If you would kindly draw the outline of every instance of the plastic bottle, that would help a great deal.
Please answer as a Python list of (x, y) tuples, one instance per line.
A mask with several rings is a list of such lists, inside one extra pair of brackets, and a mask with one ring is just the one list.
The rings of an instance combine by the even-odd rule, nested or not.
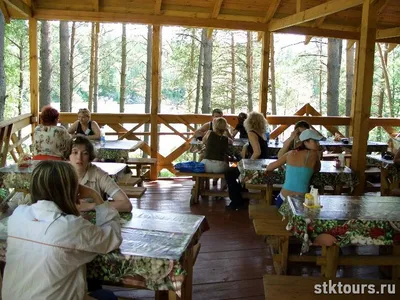
[(105, 146), (106, 141), (105, 136), (105, 134), (104, 127), (101, 127), (100, 130), (100, 144), (101, 146)]
[(270, 137), (270, 133), (268, 125), (266, 128), (266, 134), (265, 132), (266, 136), (266, 142), (269, 143)]
[(278, 145), (279, 144), (279, 140), (278, 136), (275, 140), (275, 145)]
[(342, 153), (340, 154), (339, 154), (338, 158), (340, 162), (340, 167), (343, 168), (345, 167), (345, 155), (346, 154)]

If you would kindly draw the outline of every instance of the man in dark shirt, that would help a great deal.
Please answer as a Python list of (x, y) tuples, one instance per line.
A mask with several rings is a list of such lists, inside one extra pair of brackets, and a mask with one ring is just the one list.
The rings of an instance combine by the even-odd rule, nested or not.
[(283, 146), (278, 153), (278, 158), (282, 157), (284, 154), (294, 149), (296, 144), (299, 140), (300, 133), (307, 129), (310, 129), (310, 125), (305, 121), (299, 121), (295, 124), (295, 128), (288, 139), (283, 143)]
[(237, 118), (238, 118), (238, 123), (235, 128), (232, 132), (232, 137), (234, 138), (239, 131), (239, 138), (243, 139), (247, 139), (248, 137), (248, 136), (243, 124), (244, 122), (247, 118), (247, 114), (242, 112), (242, 113), (239, 114)]

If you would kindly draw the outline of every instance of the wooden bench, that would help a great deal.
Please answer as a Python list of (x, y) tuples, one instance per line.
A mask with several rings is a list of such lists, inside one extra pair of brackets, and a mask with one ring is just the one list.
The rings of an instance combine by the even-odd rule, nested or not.
[[(177, 172), (175, 176), (188, 177), (192, 177), (192, 179), (195, 183), (192, 189), (191, 199), (190, 200), (190, 204), (199, 203), (199, 196), (229, 197), (228, 191), (216, 191), (210, 190), (209, 181), (211, 179), (225, 179), (225, 175), (222, 173), (203, 173), (181, 172)], [(259, 199), (263, 198), (263, 193), (247, 193), (245, 192), (241, 194), (245, 198)]]
[[(385, 286), (385, 295), (368, 294), (368, 289), (366, 285), (363, 295), (360, 288), (360, 294), (340, 294), (342, 295), (325, 294), (322, 285), (325, 282), (328, 286), (329, 284), (328, 280), (321, 277), (282, 276), (270, 275), (264, 275), (263, 279), (265, 299), (270, 300), (278, 299), (283, 300), (298, 300), (339, 299), (355, 299), (359, 300), (363, 299), (381, 299), (389, 297), (394, 299), (397, 296), (388, 294), (388, 290), (389, 286)], [(381, 292), (382, 284), (396, 284), (397, 288), (400, 281), (380, 280), (369, 280), (350, 278), (339, 278), (335, 279), (331, 279), (333, 284), (340, 282), (343, 284), (371, 284), (375, 285), (375, 290)], [(338, 288), (334, 289), (338, 292)], [(322, 293), (317, 294), (319, 291)]]
[(142, 186), (142, 178), (137, 177), (133, 177), (131, 173), (127, 174), (125, 174), (122, 178), (118, 179), (118, 185), (123, 186), (133, 186), (137, 185), (138, 186)]
[(127, 161), (127, 163), (130, 168), (132, 168), (136, 169), (136, 176), (141, 178), (144, 179), (146, 175), (150, 173), (151, 172), (142, 172), (145, 167), (151, 168), (155, 167), (157, 163), (157, 159), (155, 158), (129, 158)]

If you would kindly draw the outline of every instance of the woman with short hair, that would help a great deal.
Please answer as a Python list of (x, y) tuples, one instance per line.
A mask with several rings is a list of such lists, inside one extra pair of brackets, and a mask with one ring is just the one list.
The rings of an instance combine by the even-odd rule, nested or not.
[(81, 135), (85, 136), (90, 140), (99, 140), (101, 135), (100, 128), (97, 122), (94, 121), (90, 119), (91, 117), (91, 113), (87, 108), (83, 108), (78, 110), (78, 120), (76, 121), (69, 127), (68, 132), (74, 136), (72, 137), (76, 137), (77, 135)]
[[(91, 188), (79, 185), (77, 175), (73, 167), (68, 162), (54, 161), (42, 161), (37, 165), (32, 174), (30, 189), (33, 205), (19, 205), (8, 219), (7, 252), (2, 291), (2, 298), (6, 300), (11, 299), (85, 299), (89, 296), (95, 299), (117, 299), (113, 292), (102, 290), (95, 291), (88, 295), (86, 288), (86, 274), (85, 265), (90, 262), (99, 254), (104, 254), (119, 248), (122, 241), (119, 214), (108, 202), (104, 202), (100, 195)], [(90, 198), (94, 200), (96, 215), (96, 226), (79, 215), (79, 198)]]
[[(131, 212), (132, 206), (127, 196), (108, 174), (96, 166), (90, 163), (96, 158), (93, 144), (89, 141), (87, 137), (79, 136), (72, 140), (71, 149), (69, 155), (70, 162), (75, 169), (78, 175), (79, 183), (92, 188), (102, 195), (106, 194), (114, 200), (109, 204), (121, 212)], [(86, 202), (81, 204), (80, 209), (82, 211), (87, 211), (94, 210), (96, 206), (94, 203), (88, 203)]]
[(69, 149), (70, 141), (71, 138), (66, 129), (62, 126), (57, 125), (59, 118), (59, 112), (54, 108), (50, 106), (43, 106), (40, 116), (41, 124), (34, 129), (33, 140), (33, 160), (64, 160)]

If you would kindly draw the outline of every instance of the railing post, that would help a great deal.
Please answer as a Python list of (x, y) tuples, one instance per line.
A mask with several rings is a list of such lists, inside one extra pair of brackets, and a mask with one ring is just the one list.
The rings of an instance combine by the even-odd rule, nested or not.
[[(151, 97), (152, 95), (151, 104), (151, 158), (157, 158), (158, 154), (158, 145), (159, 141), (158, 130), (158, 117), (160, 96), (161, 74), (160, 70), (161, 62), (161, 27), (158, 25), (153, 25), (152, 46), (152, 75), (151, 84), (152, 90)], [(153, 168), (151, 168), (150, 179), (153, 180), (157, 179), (158, 173), (158, 166), (160, 162), (157, 161), (157, 165)]]
[(269, 71), (269, 63), (270, 57), (269, 59), (270, 51), (270, 37), (271, 33), (269, 31), (265, 31), (263, 34), (262, 45), (262, 64), (260, 78), (261, 78), (260, 83), (260, 91), (259, 108), (259, 112), (266, 116), (267, 108), (268, 93)]
[(39, 83), (38, 76), (38, 50), (37, 27), (37, 20), (33, 18), (29, 18), (29, 42), (30, 60), (29, 58), (30, 64), (30, 99), (31, 111), (32, 117), (31, 116), (32, 129), (32, 133), (38, 122), (39, 106), (38, 87)]

